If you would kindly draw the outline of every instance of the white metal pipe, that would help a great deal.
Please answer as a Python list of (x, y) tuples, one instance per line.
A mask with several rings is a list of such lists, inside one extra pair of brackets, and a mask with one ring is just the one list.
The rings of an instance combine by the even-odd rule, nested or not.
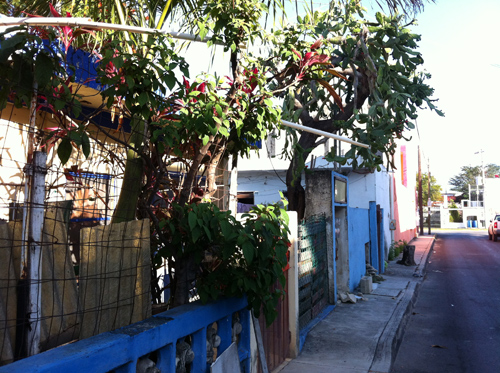
[[(143, 27), (132, 26), (119, 24), (115, 24), (99, 22), (95, 22), (90, 19), (86, 18), (60, 17), (44, 17), (22, 18), (16, 18), (9, 17), (5, 18), (0, 18), (0, 26), (18, 26), (22, 25), (37, 26), (66, 26), (83, 27), (95, 29), (103, 29), (148, 34), (160, 34), (169, 35), (173, 38), (177, 39), (190, 41), (205, 42), (196, 35), (191, 34), (154, 29)], [(219, 45), (222, 43), (214, 43)]]
[(370, 148), (370, 146), (350, 139), (349, 138), (337, 135), (327, 132), (319, 130), (309, 127), (301, 125), (292, 122), (281, 120), (282, 124), (289, 127), (308, 132), (318, 135), (331, 138), (365, 148)]

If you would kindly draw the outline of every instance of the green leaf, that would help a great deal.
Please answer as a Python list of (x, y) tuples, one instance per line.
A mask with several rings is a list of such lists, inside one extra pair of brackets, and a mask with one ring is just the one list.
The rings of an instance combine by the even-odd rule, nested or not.
[(146, 104), (149, 100), (149, 96), (147, 92), (143, 92), (139, 95), (138, 100), (138, 102), (140, 106), (145, 106)]
[(267, 106), (272, 107), (273, 107), (273, 101), (270, 99), (268, 98), (264, 100), (264, 102)]
[(116, 69), (120, 69), (124, 65), (124, 61), (122, 57), (117, 57), (112, 60), (114, 61), (112, 61), (116, 68)]
[(125, 79), (128, 86), (129, 90), (132, 90), (135, 85), (135, 81), (134, 78), (128, 75), (124, 77), (126, 78)]
[(206, 225), (203, 225), (204, 230), (207, 236), (208, 240), (212, 240), (212, 235), (210, 231), (209, 230)]
[(50, 82), (54, 69), (51, 59), (44, 53), (39, 53), (36, 59), (35, 72), (35, 79), (39, 86), (39, 87), (43, 87), (47, 86)]
[(209, 136), (207, 135), (205, 135), (202, 140), (203, 142), (203, 146), (207, 145), (207, 144), (209, 141)]
[(197, 216), (195, 212), (191, 211), (190, 211), (188, 215), (188, 220), (190, 229), (192, 229), (192, 230), (196, 227), (197, 223)]
[(90, 141), (88, 135), (84, 132), (83, 131), (81, 139), (82, 141), (82, 151), (86, 158), (88, 158), (90, 154)]
[(255, 250), (255, 249), (253, 245), (250, 241), (247, 240), (243, 242), (242, 248), (243, 254), (248, 264), (251, 264), (254, 258)]
[(68, 138), (73, 142), (78, 145), (81, 145), (82, 141), (82, 135), (80, 132), (76, 131), (72, 131), (68, 132)]
[(114, 96), (110, 95), (112, 96), (109, 96), (107, 100), (106, 105), (107, 108), (111, 108), (112, 104), (113, 106), (114, 100)]
[[(0, 49), (0, 63), (4, 63), (10, 58), (11, 54), (15, 54), (16, 49), (17, 49), (26, 42), (26, 33), (21, 32), (12, 35), (12, 36), (2, 41), (2, 45)], [(14, 28), (10, 29), (10, 30), (14, 31)], [(20, 30), (25, 31), (21, 27)]]
[(201, 39), (202, 40), (204, 39), (208, 32), (207, 28), (206, 28), (204, 23), (202, 22), (198, 22), (199, 32), (199, 36)]
[(56, 99), (54, 105), (54, 106), (56, 110), (57, 111), (61, 110), (65, 107), (66, 103), (66, 102), (60, 99)]
[(196, 229), (192, 229), (191, 233), (192, 237), (192, 242), (195, 243), (200, 237), (202, 233), (201, 229), (198, 227), (194, 228)]
[(57, 153), (60, 160), (63, 165), (66, 164), (70, 157), (72, 152), (72, 146), (71, 141), (67, 138), (63, 138), (58, 146)]
[(75, 118), (77, 118), (79, 117), (82, 111), (82, 109), (80, 101), (76, 100), (73, 100), (72, 105), (73, 116), (74, 114)]
[(221, 117), (223, 116), (223, 112), (221, 106), (218, 104), (216, 104), (215, 107), (216, 111), (220, 118)]
[(229, 237), (231, 234), (234, 228), (228, 221), (224, 220), (223, 219), (220, 223), (220, 228), (221, 226), (222, 233), (225, 237)]
[(177, 82), (175, 76), (172, 74), (167, 74), (164, 76), (164, 80), (168, 88), (171, 90), (174, 88)]
[(229, 132), (226, 127), (221, 126), (220, 128), (219, 126), (219, 132), (222, 136), (227, 137), (229, 137)]

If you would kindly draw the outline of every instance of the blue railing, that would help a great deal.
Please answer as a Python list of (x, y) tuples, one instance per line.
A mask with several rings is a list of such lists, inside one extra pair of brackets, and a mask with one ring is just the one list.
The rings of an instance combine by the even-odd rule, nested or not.
[[(135, 372), (145, 362), (150, 365), (154, 363), (161, 372), (176, 373), (176, 355), (179, 361), (184, 359), (187, 345), (189, 358), (185, 359), (189, 365), (188, 372), (210, 372), (212, 348), (216, 348), (218, 357), (237, 339), (238, 353), (242, 372), (249, 373), (251, 357), (250, 346), (250, 314), (246, 307), (246, 299), (232, 298), (222, 300), (204, 305), (198, 302), (175, 308), (134, 324), (44, 352), (35, 356), (18, 361), (0, 368), (0, 373), (29, 372), (62, 372), (81, 373), (114, 372), (118, 373)], [(215, 344), (207, 343), (207, 330), (209, 339), (218, 340)], [(211, 329), (214, 321), (217, 325), (216, 329)], [(184, 352), (179, 352), (179, 345), (184, 348)], [(214, 331), (219, 338), (213, 338)]]

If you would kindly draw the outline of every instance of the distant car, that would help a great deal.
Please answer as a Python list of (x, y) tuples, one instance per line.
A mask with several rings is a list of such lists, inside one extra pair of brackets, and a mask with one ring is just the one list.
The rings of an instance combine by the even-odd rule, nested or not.
[(492, 240), (496, 242), (500, 233), (500, 215), (495, 215), (495, 217), (491, 220), (488, 228), (488, 232), (489, 240)]

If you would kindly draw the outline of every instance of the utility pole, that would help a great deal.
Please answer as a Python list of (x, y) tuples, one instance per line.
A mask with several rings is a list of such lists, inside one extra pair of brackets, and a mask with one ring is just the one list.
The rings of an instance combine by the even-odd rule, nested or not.
[(424, 227), (423, 208), (423, 204), (422, 183), (421, 161), (421, 153), (420, 146), (418, 146), (418, 195), (419, 217), (419, 231), (420, 235), (424, 235)]
[(480, 149), (480, 151), (473, 153), (476, 154), (480, 154), (481, 158), (481, 162), (482, 178), (482, 183), (484, 186), (485, 180), (485, 172), (483, 158), (483, 153), (484, 153), (483, 149)]
[(430, 236), (431, 232), (431, 206), (432, 204), (431, 199), (431, 178), (430, 167), (429, 158), (428, 160), (428, 233)]
[[(483, 222), (484, 220), (484, 227), (486, 227), (486, 216), (485, 195), (486, 186), (485, 185), (485, 171), (483, 157), (483, 153), (484, 153), (483, 149), (479, 149), (481, 150), (473, 154), (480, 154), (481, 156), (481, 161), (482, 181), (483, 188), (482, 191), (482, 206), (483, 210), (482, 215), (483, 213), (483, 219), (479, 219), (478, 226), (478, 228), (480, 223), (482, 228), (483, 226), (482, 220)], [(479, 195), (479, 187), (477, 187), (478, 191), (477, 193), (478, 207), (480, 206), (479, 201), (480, 200)]]

